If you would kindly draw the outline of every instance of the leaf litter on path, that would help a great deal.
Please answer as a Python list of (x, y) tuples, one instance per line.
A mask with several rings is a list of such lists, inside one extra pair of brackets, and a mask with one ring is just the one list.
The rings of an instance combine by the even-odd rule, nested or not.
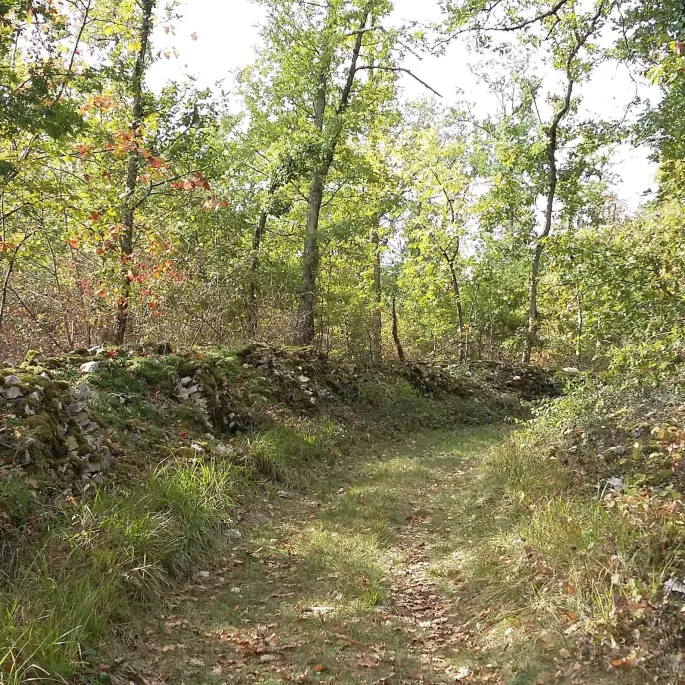
[[(125, 661), (147, 682), (170, 682), (188, 685), (219, 685), (237, 683), (358, 683), (399, 685), (453, 683), (506, 685), (513, 680), (505, 674), (506, 655), (494, 659), (484, 645), (483, 623), (496, 607), (481, 606), (475, 614), (465, 615), (459, 593), (446, 591), (431, 572), (437, 549), (444, 544), (445, 525), (455, 525), (448, 503), (462, 497), (473, 466), (460, 450), (460, 434), (453, 436), (454, 453), (438, 453), (428, 437), (397, 453), (387, 450), (381, 459), (376, 451), (309, 486), (303, 499), (294, 490), (286, 499), (275, 489), (262, 506), (256, 524), (229, 542), (233, 548), (203, 565), (186, 584), (169, 594), (167, 604), (174, 609), (166, 619), (149, 620)], [(520, 682), (584, 682), (557, 676), (562, 670), (553, 668)], [(492, 431), (479, 436), (475, 430), (469, 457), (486, 450), (493, 439)], [(250, 521), (249, 499), (241, 518)], [(443, 433), (434, 439), (444, 445)]]

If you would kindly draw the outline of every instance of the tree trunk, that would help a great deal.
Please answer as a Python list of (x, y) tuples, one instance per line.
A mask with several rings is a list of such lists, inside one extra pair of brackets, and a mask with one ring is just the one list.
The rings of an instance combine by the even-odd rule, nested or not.
[[(307, 220), (302, 260), (303, 268), (302, 284), (300, 294), (299, 309), (295, 340), (297, 345), (312, 345), (315, 337), (315, 312), (317, 279), (320, 256), (318, 238), (318, 228), (321, 208), (323, 200), (325, 177), (329, 171), (325, 167), (326, 159), (322, 164), (316, 168), (311, 179), (308, 198)], [(317, 131), (323, 132), (327, 92), (327, 82), (328, 74), (323, 74), (317, 90), (314, 121)]]
[(537, 341), (539, 322), (539, 313), (537, 305), (541, 262), (546, 240), (550, 235), (552, 230), (554, 206), (558, 181), (557, 159), (558, 131), (560, 123), (570, 108), (574, 82), (569, 75), (568, 85), (563, 107), (558, 111), (553, 120), (548, 133), (548, 185), (544, 228), (535, 246), (532, 259), (529, 292), (528, 326), (522, 358), (523, 364), (530, 364), (533, 349)]
[(405, 355), (399, 336), (398, 319), (396, 301), (396, 296), (393, 294), (392, 305), (392, 317), (393, 321), (392, 328), (392, 335), (396, 346), (398, 357), (401, 362), (405, 362)]
[[(16, 246), (12, 255), (9, 260), (8, 266), (2, 281), (2, 287), (0, 293), (0, 339), (6, 311), (8, 297), (8, 293), (10, 289), (10, 283), (19, 255), (21, 248), (30, 237), (27, 233), (22, 239), (18, 245)], [(4, 237), (4, 229), (3, 231), (3, 239)]]
[(467, 360), (471, 358), (471, 349), (470, 345), (471, 341), (471, 333), (475, 326), (475, 319), (481, 282), (481, 278), (479, 276), (476, 280), (474, 291), (469, 311), (468, 328), (466, 332), (466, 336), (464, 350), (464, 358)]
[(268, 218), (268, 214), (266, 210), (262, 210), (253, 237), (252, 255), (250, 264), (249, 277), (249, 285), (247, 309), (247, 317), (249, 332), (253, 341), (257, 339), (259, 328), (258, 303), (257, 304), (258, 286), (257, 282), (260, 258), (261, 243), (265, 232)]
[[(295, 344), (306, 346), (313, 345), (315, 338), (315, 313), (317, 294), (317, 281), (319, 262), (319, 222), (326, 180), (334, 160), (336, 148), (343, 130), (343, 116), (348, 108), (356, 75), (358, 70), (357, 65), (361, 51), (365, 28), (375, 0), (370, 0), (366, 9), (356, 37), (345, 85), (341, 94), (328, 144), (322, 159), (313, 171), (309, 190), (308, 201), (307, 221), (302, 259), (303, 269), (302, 283), (299, 300), (299, 308), (295, 334)], [(327, 62), (322, 68), (316, 94), (314, 113), (314, 124), (316, 129), (323, 137), (327, 99), (327, 84), (330, 77), (331, 63)]]
[(595, 31), (603, 15), (604, 6), (600, 5), (589, 26), (584, 32), (575, 34), (576, 41), (566, 60), (566, 69), (567, 87), (561, 108), (555, 113), (547, 133), (548, 139), (547, 153), (548, 157), (548, 185), (544, 229), (538, 240), (533, 253), (529, 297), (528, 328), (522, 358), (524, 364), (530, 364), (533, 349), (537, 341), (539, 321), (539, 314), (537, 303), (540, 273), (540, 266), (546, 242), (552, 231), (553, 215), (558, 183), (558, 174), (557, 159), (559, 128), (561, 123), (571, 110), (572, 98), (577, 76), (574, 72), (573, 63), (581, 49)]
[[(125, 340), (129, 322), (129, 307), (132, 288), (128, 275), (134, 247), (135, 206), (135, 192), (137, 187), (140, 168), (140, 156), (137, 149), (133, 149), (129, 154), (125, 196), (122, 206), (121, 214), (123, 230), (120, 240), (120, 247), (122, 259), (121, 278), (121, 294), (117, 304), (115, 343), (121, 346)], [(156, 0), (142, 0), (142, 15), (139, 40), (140, 46), (136, 59), (132, 82), (133, 104), (131, 129), (134, 140), (138, 137), (144, 119), (143, 102), (143, 82), (146, 66), (146, 61), (150, 39), (153, 28), (153, 13)]]
[(534, 346), (537, 340), (539, 321), (539, 313), (537, 305), (540, 271), (540, 265), (544, 247), (541, 240), (535, 247), (534, 254), (531, 266), (531, 277), (529, 289), (529, 302), (528, 327), (522, 360), (523, 364), (530, 364)]
[(378, 228), (375, 225), (371, 235), (371, 241), (374, 252), (373, 263), (373, 283), (372, 287), (373, 295), (373, 303), (374, 309), (372, 319), (372, 330), (371, 337), (372, 351), (372, 363), (379, 363), (382, 359), (382, 282), (381, 245)]
[(459, 350), (459, 358), (464, 359), (464, 341), (465, 337), (464, 330), (464, 318), (460, 284), (454, 266), (454, 260), (446, 258), (454, 291), (457, 311), (458, 336)]
[(580, 288), (580, 284), (576, 283), (576, 290), (577, 312), (577, 334), (575, 350), (576, 362), (580, 365), (582, 354), (582, 339), (584, 331), (584, 319), (582, 297)]

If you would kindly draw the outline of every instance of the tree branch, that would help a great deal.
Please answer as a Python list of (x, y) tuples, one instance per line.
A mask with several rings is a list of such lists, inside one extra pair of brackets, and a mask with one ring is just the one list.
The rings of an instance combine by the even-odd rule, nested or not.
[(375, 65), (364, 65), (356, 68), (357, 71), (368, 70), (374, 70), (405, 73), (410, 76), (434, 94), (441, 98), (444, 96), (416, 75), (409, 69), (402, 67), (387, 67)]

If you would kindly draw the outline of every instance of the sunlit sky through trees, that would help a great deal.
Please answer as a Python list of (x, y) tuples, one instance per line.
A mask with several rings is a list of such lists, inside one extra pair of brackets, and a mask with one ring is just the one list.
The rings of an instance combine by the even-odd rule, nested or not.
[[(200, 86), (212, 86), (220, 80), (230, 92), (233, 73), (253, 61), (260, 42), (259, 26), (264, 16), (263, 9), (249, 0), (187, 0), (181, 2), (179, 9), (182, 19), (173, 26), (173, 35), (160, 33), (157, 43), (173, 49), (177, 55), (156, 64), (149, 79), (156, 90), (167, 80), (193, 75)], [(473, 110), (481, 116), (497, 112), (497, 104), (489, 90), (473, 70), (483, 59), (467, 49), (467, 37), (451, 43), (444, 55), (407, 56), (405, 65), (443, 96), (442, 103), (448, 106), (463, 98), (473, 105)], [(589, 118), (630, 119), (639, 111), (637, 107), (628, 107), (635, 97), (654, 100), (659, 94), (625, 66), (607, 62), (597, 68), (591, 82), (583, 88), (581, 109)], [(649, 161), (649, 151), (625, 145), (615, 151), (615, 173), (621, 178), (616, 192), (630, 209), (635, 209), (649, 191), (653, 190), (656, 165)], [(397, 26), (414, 22), (427, 25), (440, 21), (441, 15), (437, 0), (395, 0), (394, 20)], [(420, 84), (406, 74), (401, 81), (405, 99), (435, 97)], [(487, 72), (492, 73), (496, 66), (488, 62)], [(539, 73), (550, 72), (542, 65)]]

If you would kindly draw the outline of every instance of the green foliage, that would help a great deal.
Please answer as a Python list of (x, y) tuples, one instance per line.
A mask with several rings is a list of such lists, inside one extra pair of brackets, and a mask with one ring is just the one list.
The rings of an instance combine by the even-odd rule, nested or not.
[[(613, 350), (641, 349), (658, 340), (677, 338), (673, 327), (681, 319), (679, 273), (684, 174), (682, 173), (682, 9), (679, 4), (632, 0), (619, 10), (617, 2), (443, 2), (445, 41), (454, 40), (466, 30), (476, 34), (479, 79), (497, 104), (478, 116), (470, 102), (443, 109), (435, 100), (403, 103), (397, 88), (404, 53), (420, 48), (428, 38), (424, 31), (398, 30), (388, 24), (391, 3), (342, 0), (318, 8), (302, 0), (268, 1), (258, 58), (236, 77), (237, 114), (213, 90), (199, 91), (190, 83), (166, 83), (157, 93), (141, 90), (142, 126), (132, 134), (142, 5), (95, 0), (86, 14), (70, 17), (48, 3), (5, 2), (0, 21), (0, 191), (2, 198), (0, 333), (11, 357), (20, 360), (28, 347), (50, 351), (91, 346), (117, 337), (123, 313), (130, 342), (154, 341), (141, 350), (136, 361), (115, 356), (96, 379), (97, 386), (131, 394), (157, 388), (168, 391), (174, 369), (186, 363), (170, 354), (169, 371), (148, 364), (143, 351), (166, 339), (169, 350), (245, 341), (249, 336), (282, 343), (291, 338), (295, 314), (311, 288), (317, 312), (315, 345), (328, 353), (374, 362), (393, 355), (392, 310), (394, 301), (399, 339), (409, 357), (508, 359), (520, 354), (529, 337), (532, 258), (541, 249), (536, 345), (540, 360), (599, 368), (612, 363)], [(637, 129), (622, 121), (587, 119), (582, 85), (623, 59), (658, 83), (664, 97), (646, 108)], [(661, 164), (660, 198), (634, 217), (621, 210), (614, 196), (612, 164), (617, 143), (651, 144)], [(541, 240), (542, 212), (550, 191), (554, 197), (550, 235)], [(310, 194), (314, 178), (323, 177), (322, 197), (316, 213)], [(141, 57), (144, 73), (161, 56), (157, 45)], [(124, 204), (135, 212), (133, 227), (124, 229)], [(556, 146), (556, 181), (551, 181), (550, 145)], [(325, 100), (320, 118), (312, 106), (321, 90)], [(307, 218), (317, 216), (303, 250)], [(173, 18), (158, 6), (155, 21)]]
[(24, 524), (29, 516), (35, 511), (37, 504), (35, 497), (26, 483), (18, 478), (8, 478), (0, 480), (0, 509), (8, 518), (14, 527), (20, 527)]
[(304, 421), (292, 426), (277, 426), (261, 434), (249, 443), (249, 463), (260, 473), (272, 479), (283, 482), (296, 482), (308, 477), (306, 472), (318, 464), (331, 464), (339, 448), (338, 429), (332, 421), (316, 422)]
[[(25, 682), (29, 678), (67, 678), (94, 655), (94, 651), (113, 623), (131, 617), (140, 598), (158, 599), (171, 580), (187, 572), (195, 562), (216, 547), (229, 526), (235, 488), (240, 479), (240, 472), (228, 465), (170, 463), (159, 467), (143, 482), (126, 490), (100, 491), (93, 501), (54, 519), (43, 549), (0, 592), (0, 663), (11, 684)], [(3, 487), (3, 497), (12, 489), (15, 516), (25, 515), (27, 499), (18, 485), (9, 480)], [(69, 549), (68, 559), (60, 561), (58, 553), (65, 543)]]

